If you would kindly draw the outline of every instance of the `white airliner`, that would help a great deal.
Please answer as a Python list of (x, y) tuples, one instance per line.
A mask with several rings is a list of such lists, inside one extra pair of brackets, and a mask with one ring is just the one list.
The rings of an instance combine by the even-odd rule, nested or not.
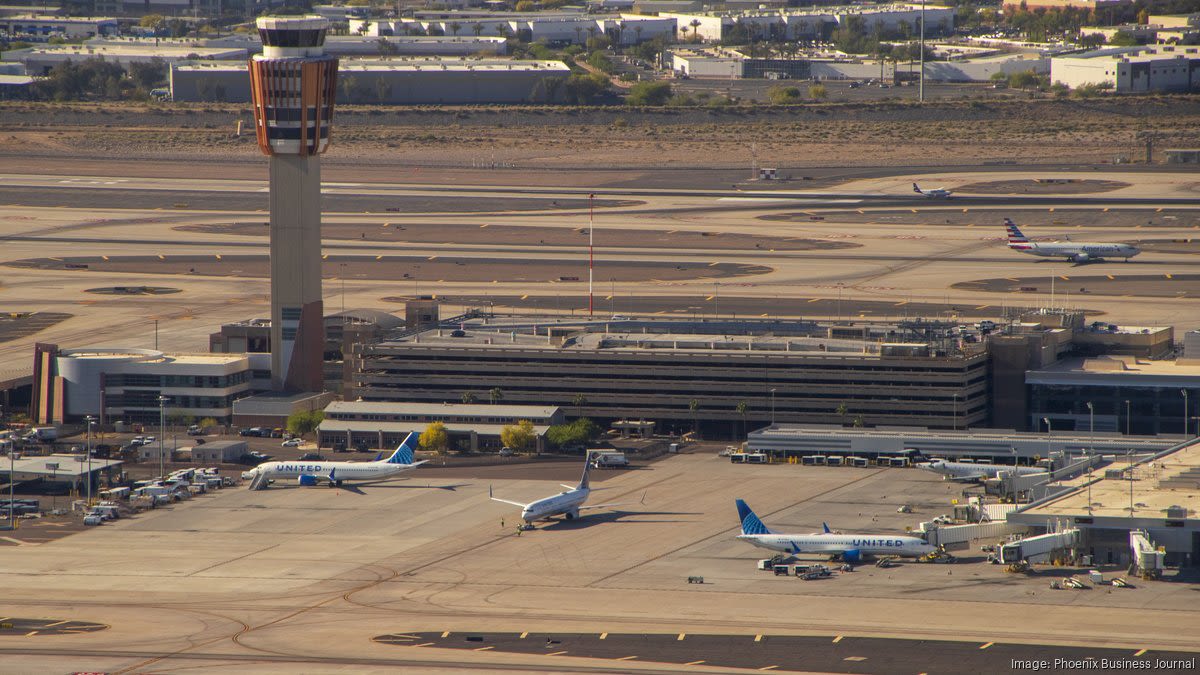
[(938, 188), (927, 190), (922, 190), (915, 181), (913, 184), (913, 191), (927, 198), (934, 199), (941, 199), (948, 198), (953, 194), (950, 190), (943, 188)]
[(428, 460), (413, 462), (419, 436), (416, 432), (411, 432), (388, 458), (367, 462), (333, 461), (273, 461), (264, 463), (243, 474), (243, 478), (251, 480), (250, 490), (265, 489), (271, 481), (294, 480), (300, 486), (313, 486), (325, 480), (330, 487), (341, 486), (344, 481), (374, 481), (393, 477), (416, 468)]
[(1139, 254), (1142, 250), (1129, 244), (1114, 243), (1038, 242), (1031, 242), (1010, 219), (1005, 217), (1004, 221), (1007, 231), (1009, 248), (1020, 252), (1043, 257), (1060, 257), (1076, 263), (1084, 263), (1094, 260), (1101, 260), (1108, 257), (1128, 259)]
[[(556, 515), (563, 515), (566, 520), (573, 520), (579, 517), (581, 510), (620, 506), (620, 503), (613, 503), (583, 506), (590, 494), (589, 477), (591, 453), (587, 453), (581, 480), (577, 486), (562, 484), (567, 490), (556, 495), (527, 503), (518, 502), (494, 497), (489, 485), (489, 499), (522, 508), (521, 518), (529, 525), (538, 520), (544, 520)], [(642, 499), (644, 503), (645, 494)]]
[(860, 562), (864, 556), (887, 555), (905, 557), (922, 557), (936, 550), (934, 546), (917, 537), (888, 534), (849, 534), (833, 533), (823, 524), (824, 531), (806, 535), (776, 533), (767, 528), (742, 499), (737, 499), (736, 503), (742, 531), (738, 538), (759, 547), (791, 554), (807, 553), (837, 555), (847, 563)]
[(979, 481), (998, 478), (1002, 475), (1014, 474), (1019, 476), (1046, 473), (1045, 469), (1041, 467), (979, 463), (951, 462), (943, 460), (935, 460), (930, 462), (918, 463), (914, 466), (921, 469), (942, 475), (946, 480), (955, 481)]

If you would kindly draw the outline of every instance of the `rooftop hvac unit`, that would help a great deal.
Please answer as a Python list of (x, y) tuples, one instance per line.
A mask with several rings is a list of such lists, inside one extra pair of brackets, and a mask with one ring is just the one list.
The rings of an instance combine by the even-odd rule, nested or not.
[(1166, 510), (1166, 517), (1169, 518), (1180, 518), (1178, 519), (1186, 518), (1187, 514), (1187, 508), (1177, 505), (1171, 505)]

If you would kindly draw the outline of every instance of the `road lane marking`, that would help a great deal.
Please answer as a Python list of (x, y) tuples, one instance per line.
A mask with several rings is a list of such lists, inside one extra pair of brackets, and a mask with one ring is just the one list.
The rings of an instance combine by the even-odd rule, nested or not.
[(568, 652), (565, 650), (561, 650), (563, 651), (558, 651), (550, 653), (547, 653), (546, 656), (553, 656), (558, 655), (565, 654)]
[(600, 634), (599, 638), (600, 640), (604, 640), (607, 638), (608, 634), (607, 632), (604, 632)]
[(435, 642), (427, 642), (422, 644), (412, 645), (415, 647), (421, 647), (430, 646), (436, 644)]
[(706, 662), (705, 660), (697, 660), (695, 661), (687, 663), (683, 665), (697, 665), (702, 664)]
[(450, 631), (444, 631), (441, 636), (442, 638), (446, 638), (450, 636)]
[(629, 656), (621, 657), (614, 660), (624, 661), (637, 659), (638, 657), (635, 655), (631, 655)]
[(1133, 654), (1134, 657), (1138, 657), (1141, 656), (1147, 652), (1147, 649), (1143, 648)]
[(807, 301), (809, 304), (821, 301), (821, 298), (812, 298)]
[(755, 636), (754, 641), (755, 642), (761, 642), (763, 637), (763, 634), (759, 634)]
[(835, 637), (831, 642), (835, 644), (840, 642), (843, 638), (844, 637), (840, 635)]
[(37, 635), (39, 631), (35, 630), (26, 634), (26, 637)]
[(979, 647), (980, 650), (984, 650), (989, 648), (994, 645), (994, 642), (989, 642), (984, 644)]
[(528, 636), (528, 632), (522, 632), (519, 637), (519, 639), (524, 639)]
[(476, 648), (472, 651), (484, 651), (491, 650), (495, 648), (494, 646), (485, 646), (483, 647)]
[(981, 310), (990, 307), (990, 305), (984, 304), (986, 305), (982, 305), (975, 307), (975, 310)]
[(771, 666), (766, 666), (758, 669), (758, 670), (763, 671), (768, 671), (776, 669), (780, 666), (776, 665), (769, 665)]
[(677, 637), (677, 641), (682, 641), (686, 638), (686, 633), (679, 633)]

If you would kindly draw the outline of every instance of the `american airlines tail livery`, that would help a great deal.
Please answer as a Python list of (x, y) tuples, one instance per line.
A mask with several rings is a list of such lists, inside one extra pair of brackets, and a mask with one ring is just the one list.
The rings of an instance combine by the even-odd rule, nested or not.
[(405, 439), (388, 458), (367, 462), (333, 461), (273, 461), (264, 463), (243, 474), (243, 478), (251, 480), (250, 489), (255, 490), (265, 489), (272, 482), (279, 480), (294, 480), (300, 486), (313, 486), (325, 480), (330, 487), (341, 486), (344, 481), (371, 481), (390, 478), (414, 469), (428, 460), (414, 462), (414, 455), (418, 442), (418, 434), (411, 431)]
[(803, 553), (824, 554), (840, 556), (847, 563), (860, 562), (864, 556), (877, 556), (922, 557), (936, 550), (934, 546), (917, 537), (888, 534), (841, 534), (831, 532), (828, 525), (823, 525), (823, 532), (805, 535), (777, 533), (767, 528), (758, 517), (743, 500), (737, 498), (736, 503), (742, 533), (737, 538), (759, 547), (795, 555)]
[(1139, 248), (1128, 244), (1114, 243), (1038, 242), (1031, 242), (1010, 219), (1005, 218), (1004, 222), (1007, 232), (1009, 248), (1020, 252), (1043, 257), (1060, 257), (1076, 263), (1083, 263), (1110, 258), (1123, 258), (1127, 261), (1141, 252)]

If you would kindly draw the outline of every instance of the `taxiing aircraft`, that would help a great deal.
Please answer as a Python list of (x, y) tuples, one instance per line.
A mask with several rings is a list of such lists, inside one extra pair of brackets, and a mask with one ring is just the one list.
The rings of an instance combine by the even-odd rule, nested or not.
[(922, 190), (915, 181), (913, 184), (913, 191), (918, 194), (930, 199), (943, 199), (948, 198), (953, 194), (952, 191), (944, 188), (938, 188), (927, 190)]
[(744, 501), (737, 498), (736, 504), (741, 525), (742, 534), (737, 537), (759, 547), (791, 554), (824, 554), (840, 556), (847, 563), (860, 562), (864, 556), (877, 556), (922, 557), (936, 550), (934, 546), (917, 537), (888, 534), (848, 534), (831, 532), (827, 524), (823, 524), (823, 531), (807, 535), (778, 533), (768, 529)]
[(998, 478), (1002, 475), (1014, 474), (1019, 476), (1046, 473), (1046, 469), (1039, 467), (981, 463), (951, 462), (943, 460), (936, 460), (929, 462), (917, 463), (915, 467), (942, 475), (946, 480), (955, 481), (979, 481)]
[(419, 435), (411, 431), (405, 439), (388, 458), (367, 462), (335, 461), (274, 461), (263, 463), (242, 475), (251, 481), (250, 489), (265, 489), (270, 482), (280, 480), (294, 480), (300, 486), (313, 486), (324, 480), (332, 487), (341, 486), (344, 481), (375, 481), (393, 477), (416, 468), (428, 460), (413, 462)]
[(1101, 260), (1107, 257), (1128, 259), (1139, 254), (1141, 250), (1133, 245), (1117, 243), (1093, 243), (1059, 242), (1048, 243), (1044, 242), (1031, 242), (1010, 219), (1005, 218), (1004, 222), (1007, 231), (1009, 248), (1020, 252), (1043, 257), (1060, 257), (1076, 263), (1084, 263), (1096, 260)]
[[(591, 492), (589, 481), (589, 472), (591, 468), (591, 453), (586, 454), (582, 477), (578, 485), (574, 486), (564, 484), (561, 486), (568, 489), (559, 494), (529, 503), (523, 503), (494, 497), (489, 485), (489, 499), (522, 508), (521, 518), (529, 525), (538, 520), (544, 520), (556, 515), (563, 515), (566, 520), (574, 520), (580, 516), (580, 511), (587, 509), (596, 509), (624, 505), (619, 503), (612, 503), (584, 506)], [(645, 494), (641, 500), (644, 504)]]

